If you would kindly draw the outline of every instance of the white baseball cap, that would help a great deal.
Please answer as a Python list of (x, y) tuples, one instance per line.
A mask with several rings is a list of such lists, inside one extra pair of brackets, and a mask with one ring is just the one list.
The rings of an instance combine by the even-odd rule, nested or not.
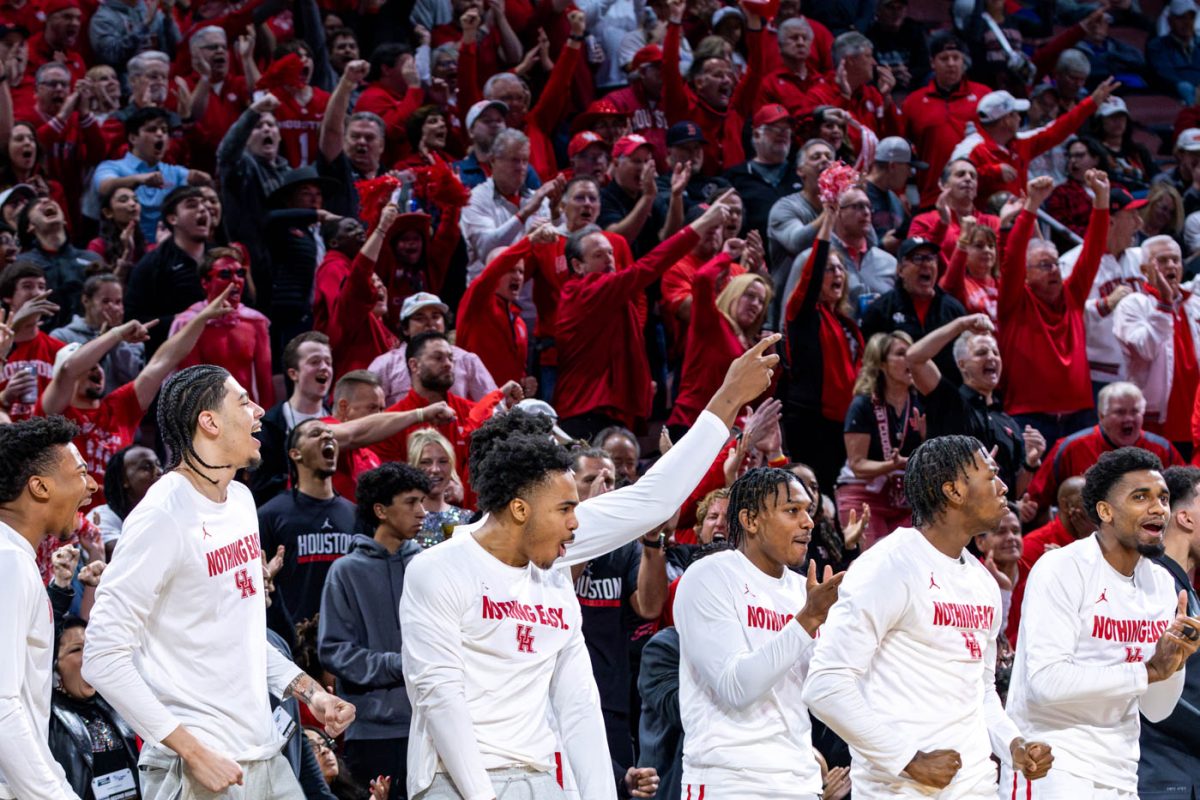
[(1193, 14), (1197, 13), (1197, 8), (1195, 0), (1172, 0), (1168, 5), (1168, 14), (1172, 16), (1182, 16), (1188, 14)]
[(1125, 114), (1129, 117), (1129, 112), (1125, 102), (1121, 97), (1111, 96), (1101, 104), (1096, 112), (1097, 116), (1102, 118), (1121, 113)]
[(508, 106), (504, 103), (498, 100), (480, 100), (471, 106), (466, 115), (465, 119), (467, 132), (471, 129), (478, 118), (482, 113), (490, 108), (494, 108), (506, 115), (508, 112)]
[(449, 308), (438, 296), (428, 292), (418, 292), (406, 298), (403, 303), (400, 316), (401, 321), (406, 320), (420, 309), (427, 307), (437, 307), (443, 314), (448, 313)]
[[(527, 398), (518, 402), (515, 407), (527, 413), (546, 416), (557, 422), (558, 416), (556, 410), (547, 402), (536, 398)], [(555, 424), (552, 429), (552, 434), (560, 444), (565, 444), (575, 440)]]
[(1027, 111), (1030, 107), (1030, 101), (1016, 98), (1010, 93), (1002, 90), (992, 92), (986, 95), (979, 101), (977, 109), (980, 119), (985, 123), (995, 122), (1010, 113)]
[(1175, 149), (1190, 152), (1200, 152), (1200, 128), (1189, 128), (1182, 131), (1177, 138), (1175, 145)]

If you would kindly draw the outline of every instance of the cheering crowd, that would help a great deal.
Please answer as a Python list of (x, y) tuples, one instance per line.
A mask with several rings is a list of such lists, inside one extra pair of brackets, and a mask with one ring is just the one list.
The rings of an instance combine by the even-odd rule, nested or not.
[(2, 0), (0, 13), (0, 489), (0, 797), (22, 800), (648, 798), (1200, 798), (1200, 666), (1184, 667), (1200, 642), (1200, 460), (1200, 66), (1200, 7), (1192, 0), (959, 0), (932, 10), (901, 0), (243, 0)]

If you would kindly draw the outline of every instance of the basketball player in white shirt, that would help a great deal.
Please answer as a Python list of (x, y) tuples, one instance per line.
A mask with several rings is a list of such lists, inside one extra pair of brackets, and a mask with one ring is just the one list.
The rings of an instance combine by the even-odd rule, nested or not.
[(47, 536), (68, 536), (76, 527), (78, 513), (97, 488), (72, 440), (79, 433), (75, 425), (58, 416), (0, 425), (0, 577), (0, 688), (0, 797), (26, 800), (75, 800), (76, 796), (47, 745), (51, 698), (51, 678), (55, 638), (52, 611), (36, 563), (36, 549)]
[(1137, 800), (1140, 723), (1139, 712), (1153, 722), (1170, 716), (1183, 690), (1185, 661), (1200, 646), (1200, 620), (1186, 615), (1187, 593), (1176, 593), (1172, 575), (1149, 559), (1163, 553), (1170, 498), (1158, 457), (1140, 448), (1123, 448), (1105, 453), (1085, 474), (1083, 506), (1097, 527), (1097, 533), (1042, 556), (1028, 578), (1007, 709), (1019, 726), (1053, 745), (1058, 761), (1047, 779), (1029, 790), (1023, 777), (1002, 773), (1000, 796), (1054, 800)]
[(767, 388), (777, 356), (762, 355), (779, 337), (768, 337), (732, 363), (724, 383), (687, 435), (635, 484), (580, 503), (566, 451), (549, 441), (550, 419), (523, 415), (491, 420), (473, 434), (470, 470), (480, 509), (489, 514), (481, 526), (457, 529), (452, 539), (417, 556), (408, 567), (400, 606), (405, 684), (413, 706), (408, 765), (408, 796), (423, 800), (564, 797), (554, 775), (556, 742), (562, 741), (569, 777), (585, 800), (612, 800), (616, 788), (597, 691), (581, 629), (581, 615), (569, 567), (615, 549), (663, 523), (688, 496), (725, 443), (737, 411)]
[(183, 370), (166, 382), (159, 399), (158, 426), (169, 452), (167, 471), (126, 520), (120, 544), (97, 592), (84, 652), (83, 675), (147, 742), (139, 760), (142, 798), (156, 800), (209, 795), (250, 800), (300, 800), (304, 796), (281, 750), (290, 720), (286, 715), (272, 717), (268, 693), (303, 700), (331, 735), (340, 734), (354, 718), (354, 707), (326, 692), (266, 642), (265, 603), (256, 510), (248, 488), (232, 480), (237, 470), (259, 463), (257, 431), (263, 412), (224, 368), (203, 364)]
[(752, 469), (731, 486), (728, 505), (729, 539), (736, 549), (709, 556), (683, 574), (673, 610), (681, 648), (679, 703), (684, 731), (683, 797), (716, 800), (814, 800), (822, 794), (821, 769), (814, 755), (808, 710), (800, 699), (816, 632), (835, 600), (844, 572), (834, 576), (827, 566), (823, 583), (818, 584), (815, 564), (810, 562), (808, 580), (790, 569), (804, 562), (814, 523), (808, 513), (813, 499), (797, 478), (785, 469)]
[(948, 436), (927, 440), (908, 460), (905, 489), (916, 528), (900, 528), (861, 556), (849, 570), (818, 641), (802, 696), (810, 709), (849, 744), (852, 756), (851, 778), (855, 800), (902, 797), (995, 798), (997, 783), (992, 754), (1013, 763), (1033, 780), (1047, 774), (1053, 759), (1048, 745), (1027, 742), (1005, 713), (995, 689), (996, 640), (1001, 633), (1001, 594), (995, 579), (965, 547), (977, 533), (993, 530), (1007, 512), (1005, 484), (999, 479), (995, 462), (974, 437)]

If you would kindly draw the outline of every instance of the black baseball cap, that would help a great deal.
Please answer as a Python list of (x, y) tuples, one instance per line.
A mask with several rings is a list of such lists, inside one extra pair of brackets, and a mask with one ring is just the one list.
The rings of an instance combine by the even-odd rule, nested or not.
[(702, 131), (696, 123), (689, 121), (681, 121), (671, 126), (668, 130), (666, 136), (666, 143), (668, 147), (694, 142), (707, 143)]

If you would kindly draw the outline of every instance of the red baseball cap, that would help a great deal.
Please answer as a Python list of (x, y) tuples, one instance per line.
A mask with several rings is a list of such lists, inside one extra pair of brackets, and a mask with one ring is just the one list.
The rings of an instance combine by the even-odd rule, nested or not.
[(613, 147), (612, 154), (613, 160), (623, 157), (629, 156), (641, 147), (654, 147), (643, 136), (636, 134), (632, 134), (619, 138)]
[(661, 63), (663, 60), (663, 54), (661, 48), (656, 44), (650, 44), (643, 47), (636, 52), (627, 68), (628, 72), (633, 72), (639, 69), (642, 65), (653, 63)]
[(598, 134), (592, 131), (584, 131), (573, 136), (569, 143), (567, 152), (569, 158), (573, 158), (590, 146), (595, 145), (601, 146), (607, 151), (609, 146)]
[(791, 114), (782, 104), (767, 104), (754, 113), (752, 120), (752, 126), (756, 128), (763, 125), (768, 125), (785, 120), (792, 122)]
[(626, 120), (630, 115), (618, 107), (608, 98), (602, 98), (589, 104), (586, 110), (577, 116), (572, 123), (572, 132), (576, 133), (595, 128), (594, 123), (604, 117), (619, 117)]
[(44, 0), (40, 5), (41, 10), (47, 17), (55, 13), (63, 10), (72, 9), (82, 10), (80, 0)]

